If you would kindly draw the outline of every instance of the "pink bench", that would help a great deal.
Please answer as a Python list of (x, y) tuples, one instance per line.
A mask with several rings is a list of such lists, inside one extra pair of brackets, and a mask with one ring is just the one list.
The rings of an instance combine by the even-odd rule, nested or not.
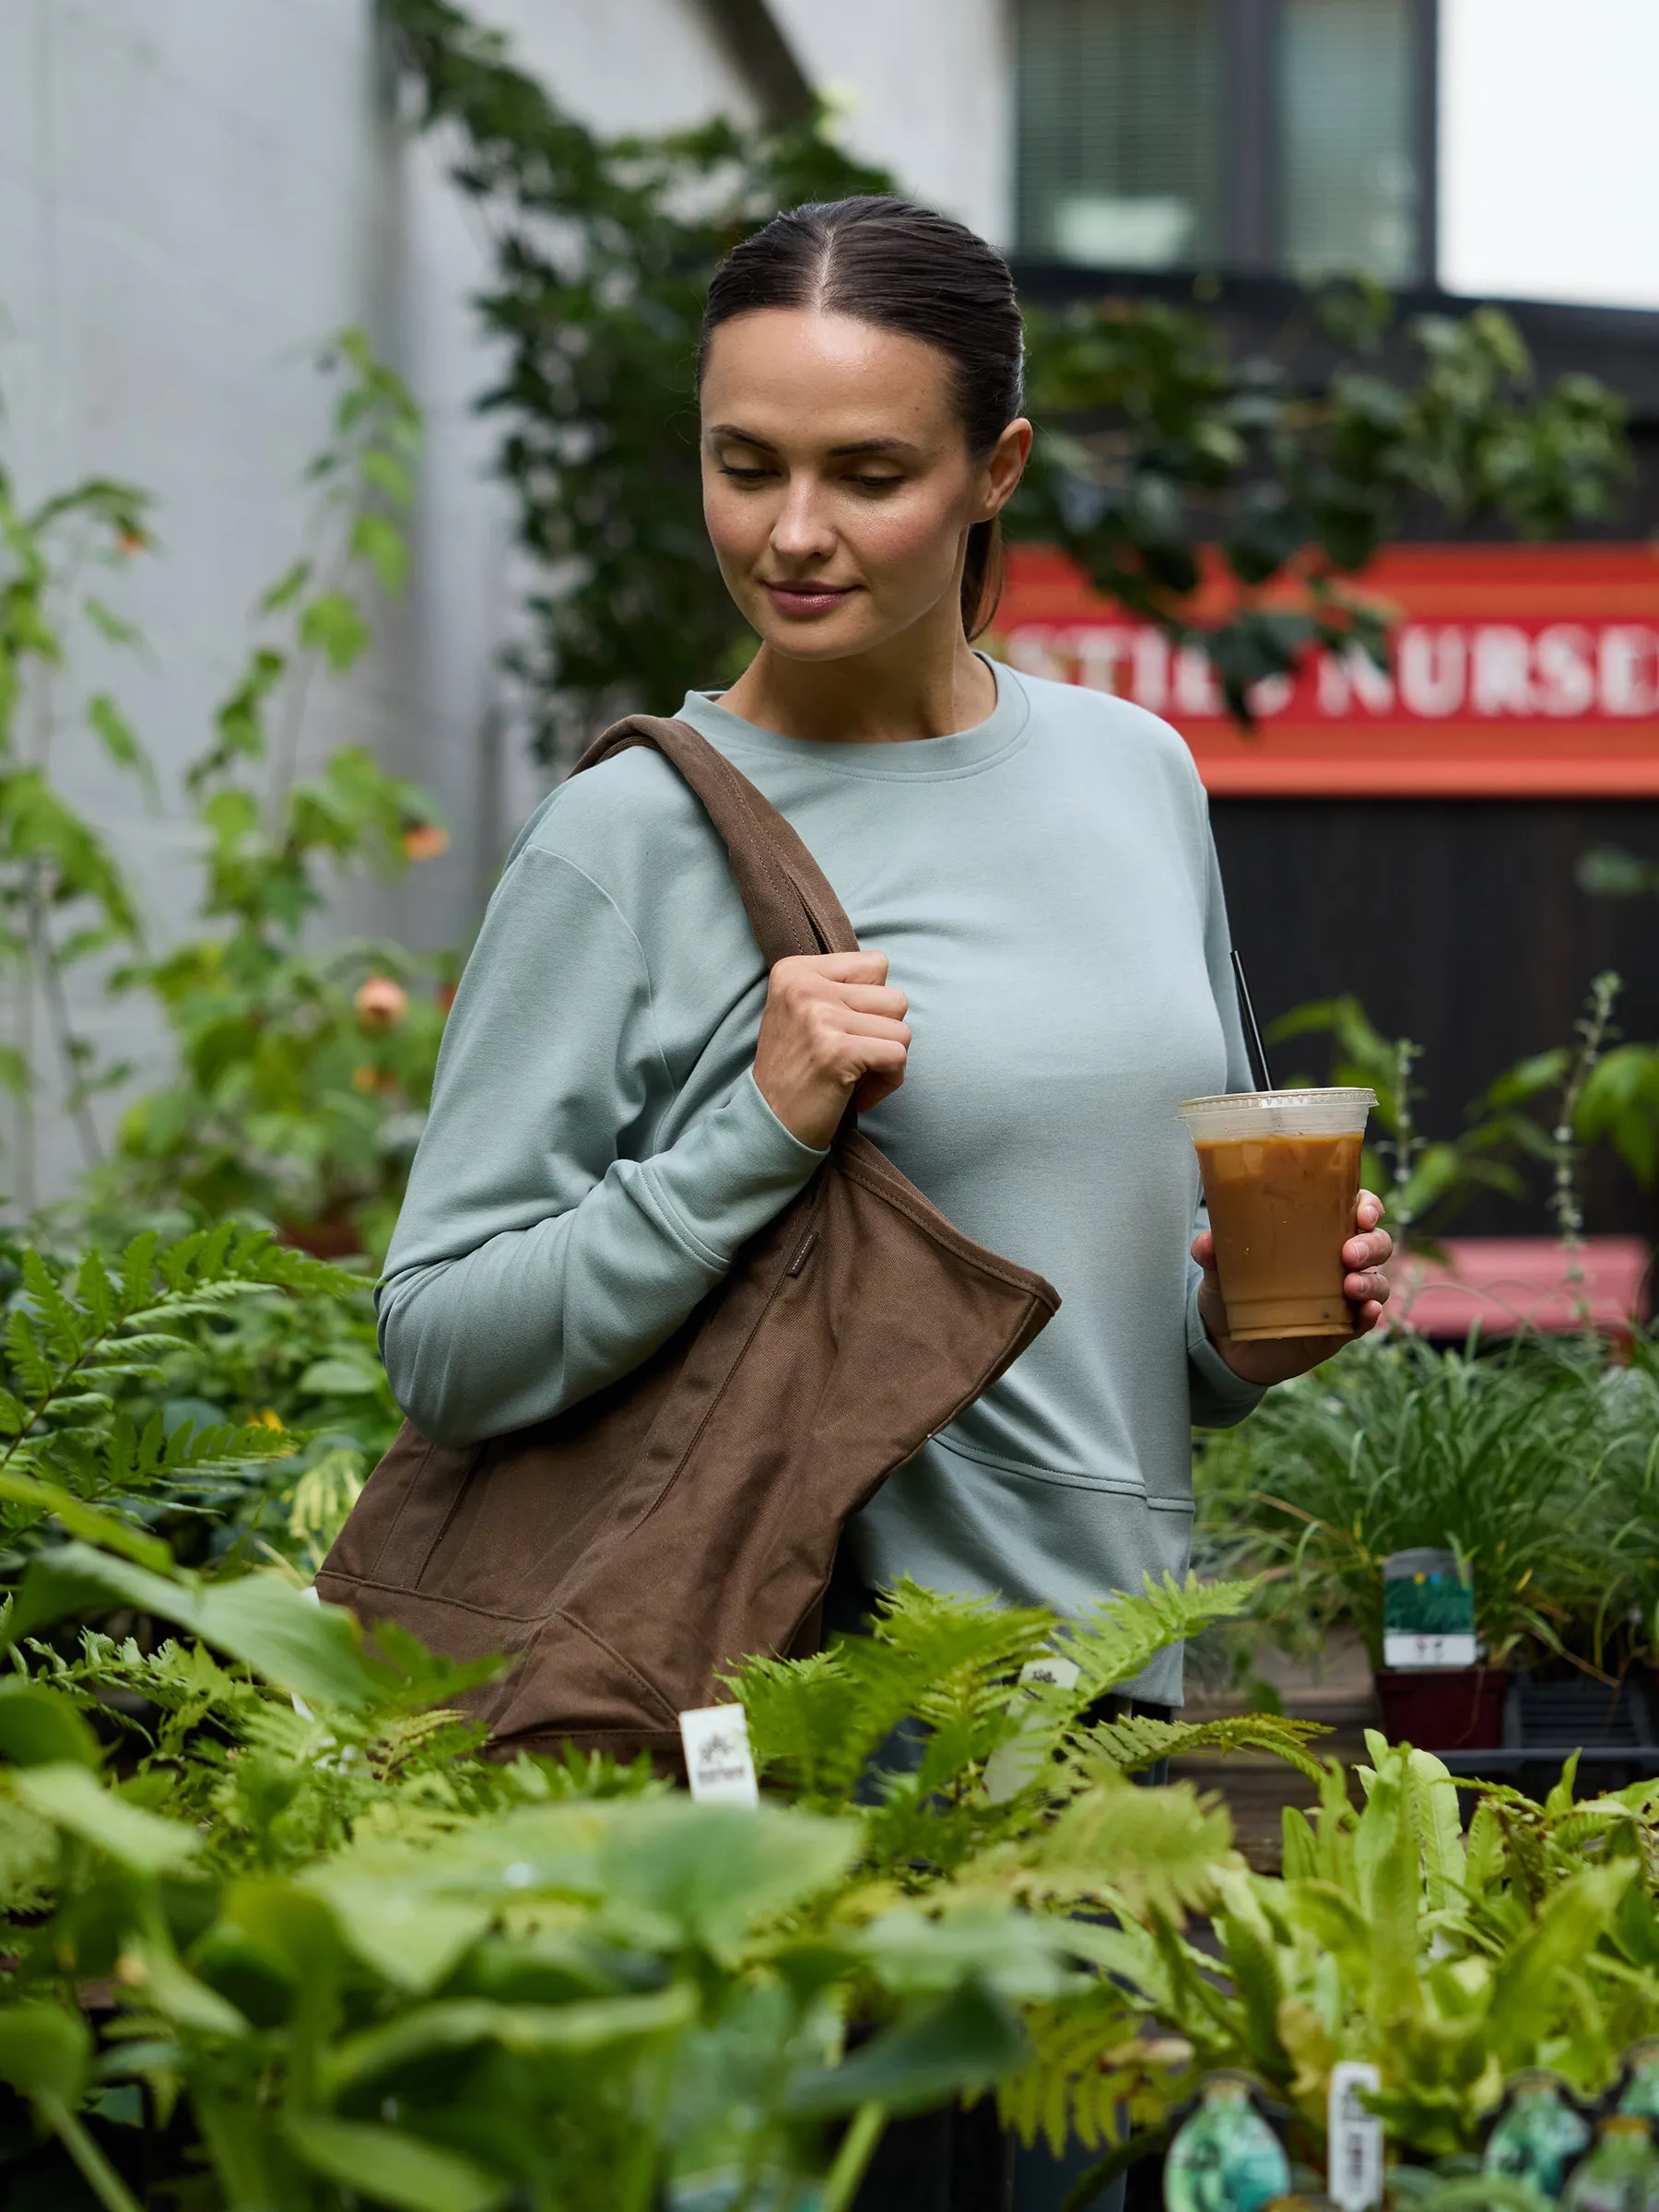
[[(1524, 1325), (1558, 1333), (1582, 1324), (1562, 1245), (1548, 1238), (1455, 1238), (1444, 1240), (1445, 1265), (1409, 1253), (1393, 1268), (1394, 1292), (1387, 1311), (1393, 1323), (1437, 1338), (1462, 1338), (1477, 1321), (1486, 1335), (1512, 1334)], [(1587, 1238), (1579, 1254), (1591, 1322), (1602, 1331), (1628, 1330), (1633, 1319), (1644, 1319), (1651, 1253), (1645, 1240), (1632, 1236), (1603, 1236)]]

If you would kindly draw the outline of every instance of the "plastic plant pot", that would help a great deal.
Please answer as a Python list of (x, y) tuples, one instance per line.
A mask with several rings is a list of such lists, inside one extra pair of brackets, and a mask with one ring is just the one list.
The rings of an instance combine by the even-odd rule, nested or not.
[(1504, 1699), (1511, 1680), (1508, 1668), (1478, 1665), (1473, 1668), (1376, 1670), (1374, 1679), (1382, 1712), (1384, 1731), (1390, 1741), (1437, 1752), (1497, 1748), (1502, 1744)]

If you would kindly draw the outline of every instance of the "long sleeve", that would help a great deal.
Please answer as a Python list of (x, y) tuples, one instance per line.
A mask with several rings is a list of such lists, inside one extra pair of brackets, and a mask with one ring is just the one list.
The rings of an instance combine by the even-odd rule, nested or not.
[[(1264, 1390), (1239, 1378), (1216, 1350), (1197, 1309), (1202, 1270), (1189, 1259), (1186, 1335), (1192, 1422), (1201, 1428), (1223, 1428), (1237, 1424), (1260, 1403)], [(1226, 1044), (1226, 1090), (1254, 1090), (1231, 968), (1231, 942), (1218, 858), (1206, 828), (1208, 871), (1205, 941), (1206, 964)], [(1194, 1225), (1194, 1233), (1208, 1223), (1201, 1202)]]
[(728, 1271), (741, 1245), (790, 1201), (824, 1156), (798, 1142), (774, 1116), (747, 1073), (660, 1150), (653, 1136), (676, 1088), (659, 1037), (646, 958), (631, 926), (606, 891), (572, 861), (529, 842), (510, 862), (466, 971), (441, 1053), (432, 1105), (379, 1295), (381, 1346), (394, 1395), (422, 1432), (442, 1443), (463, 1444), (544, 1419), (628, 1371), (664, 1341)]

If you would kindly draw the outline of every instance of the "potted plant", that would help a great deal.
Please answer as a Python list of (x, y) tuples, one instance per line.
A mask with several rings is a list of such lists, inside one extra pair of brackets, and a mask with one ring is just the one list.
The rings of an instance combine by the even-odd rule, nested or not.
[(1340, 1359), (1276, 1391), (1240, 1430), (1203, 1440), (1199, 1463), (1200, 1528), (1207, 1553), (1234, 1570), (1253, 1564), (1268, 1570), (1280, 1639), (1311, 1642), (1342, 1621), (1359, 1629), (1384, 1698), (1394, 1695), (1384, 1647), (1384, 1561), (1418, 1547), (1453, 1554), (1473, 1589), (1476, 1650), (1440, 1684), (1441, 1710), (1419, 1708), (1398, 1732), (1418, 1741), (1432, 1724), (1440, 1749), (1496, 1742), (1506, 1669), (1562, 1648), (1562, 1632), (1582, 1613), (1586, 1590), (1608, 1581), (1598, 1487), (1611, 1435), (1600, 1349), (1524, 1337), (1495, 1352), (1441, 1350), (1402, 1332), (1348, 1348)]

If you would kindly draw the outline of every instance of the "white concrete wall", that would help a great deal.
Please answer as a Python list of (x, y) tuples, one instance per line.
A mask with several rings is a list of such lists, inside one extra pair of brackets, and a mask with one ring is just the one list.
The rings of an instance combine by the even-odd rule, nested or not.
[[(185, 919), (194, 878), (177, 790), (178, 771), (206, 744), (212, 710), (243, 658), (253, 602), (296, 554), (306, 509), (296, 478), (325, 434), (330, 395), (309, 361), (340, 325), (361, 323), (412, 383), (429, 416), (410, 604), (387, 621), (372, 661), (314, 717), (312, 750), (357, 735), (441, 793), (455, 832), (452, 854), (418, 870), (400, 896), (350, 901), (347, 919), (438, 945), (465, 934), (495, 861), (504, 816), (524, 805), (527, 777), (503, 796), (480, 771), (479, 733), (496, 688), (495, 655), (509, 609), (509, 510), (487, 470), (497, 431), (470, 413), (489, 372), (466, 298), (484, 267), (478, 241), (430, 144), (406, 147), (393, 125), (364, 0), (0, 0), (0, 454), (29, 500), (93, 472), (132, 478), (155, 492), (159, 555), (134, 560), (107, 594), (143, 626), (148, 651), (136, 662), (77, 640), (57, 762), (71, 794), (107, 830), (132, 872), (159, 940)], [(749, 108), (696, 7), (670, 0), (490, 0), (487, 11), (564, 100), (605, 127), (650, 129)], [(152, 819), (74, 724), (90, 690), (114, 688), (158, 760), (172, 806)], [(76, 993), (100, 1051), (156, 1071), (159, 1040), (143, 1002), (107, 1006), (87, 977)], [(72, 1136), (50, 1107), (42, 1116), (47, 1187), (61, 1187), (76, 1164)], [(18, 1185), (0, 1153), (0, 1192)]]
[(1441, 0), (1440, 274), (1443, 285), (1456, 292), (1659, 309), (1659, 4), (1652, 0)]
[(1012, 236), (1013, 152), (1011, 66), (1006, 0), (840, 0), (831, 7), (814, 0), (773, 0), (773, 12), (809, 76), (841, 109), (841, 135), (850, 151), (896, 171), (905, 189), (1006, 246)]

